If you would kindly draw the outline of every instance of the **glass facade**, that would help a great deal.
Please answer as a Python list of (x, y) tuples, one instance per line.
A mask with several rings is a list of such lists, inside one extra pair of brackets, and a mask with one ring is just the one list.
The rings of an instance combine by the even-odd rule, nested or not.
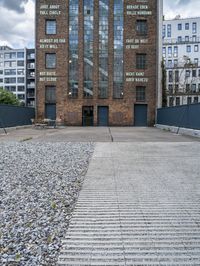
[(99, 3), (99, 98), (108, 98), (108, 48), (109, 20), (109, 0), (100, 0)]
[(84, 98), (92, 98), (93, 96), (93, 65), (94, 67), (93, 58), (93, 52), (94, 30), (94, 0), (84, 0)]
[(123, 44), (124, 38), (123, 38), (124, 18), (124, 5), (123, 0), (115, 0), (114, 3), (114, 70), (113, 97), (116, 98), (123, 98), (123, 89), (124, 73), (123, 52)]
[(69, 97), (76, 98), (78, 97), (78, 47), (78, 36), (79, 28), (78, 30), (79, 18), (79, 1), (77, 0), (70, 0), (69, 3), (69, 88), (68, 93)]

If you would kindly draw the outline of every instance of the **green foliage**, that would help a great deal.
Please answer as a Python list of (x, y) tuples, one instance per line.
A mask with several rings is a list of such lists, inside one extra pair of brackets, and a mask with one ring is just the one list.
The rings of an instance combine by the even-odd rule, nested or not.
[(166, 71), (165, 67), (164, 60), (162, 60), (162, 66), (161, 64), (162, 70), (162, 107), (166, 107), (167, 105), (167, 95), (166, 80)]
[(0, 88), (0, 104), (6, 104), (15, 105), (19, 106), (20, 104), (19, 100), (18, 100), (14, 94), (8, 91), (3, 89), (4, 88)]

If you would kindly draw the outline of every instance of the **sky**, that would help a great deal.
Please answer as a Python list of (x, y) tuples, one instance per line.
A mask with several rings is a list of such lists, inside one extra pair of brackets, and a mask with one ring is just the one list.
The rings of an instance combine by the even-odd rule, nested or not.
[[(35, 13), (34, 8), (34, 4), (36, 0), (0, 0), (0, 45), (6, 45), (10, 46), (14, 48), (19, 48), (26, 47), (30, 48), (34, 47), (34, 17)], [(166, 19), (173, 19), (177, 15), (181, 15), (182, 18), (189, 17), (196, 17), (200, 16), (200, 0), (164, 0), (164, 14)]]

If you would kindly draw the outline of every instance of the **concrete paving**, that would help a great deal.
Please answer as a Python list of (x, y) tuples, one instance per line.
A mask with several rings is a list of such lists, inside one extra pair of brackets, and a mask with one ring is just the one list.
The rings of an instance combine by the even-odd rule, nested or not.
[[(151, 266), (155, 265), (164, 266), (200, 266), (200, 155), (200, 142), (164, 142), (142, 142), (98, 143), (91, 161), (83, 187), (66, 236), (62, 241), (62, 248), (59, 258), (58, 264), (67, 266), (78, 265), (114, 266), (123, 265)], [(168, 140), (170, 135), (172, 141), (177, 138), (171, 135), (155, 131), (156, 136)], [(122, 129), (118, 129), (113, 135), (118, 139)], [(142, 136), (145, 140), (149, 137)], [(142, 135), (136, 138), (141, 139)]]
[(30, 128), (13, 130), (8, 132), (8, 136), (2, 133), (0, 135), (0, 141), (25, 141), (32, 140), (30, 141), (55, 142), (93, 142), (156, 142), (187, 142), (196, 141), (200, 142), (200, 138), (179, 135), (166, 131), (155, 128), (148, 128), (126, 127), (68, 127), (60, 129), (40, 129)]

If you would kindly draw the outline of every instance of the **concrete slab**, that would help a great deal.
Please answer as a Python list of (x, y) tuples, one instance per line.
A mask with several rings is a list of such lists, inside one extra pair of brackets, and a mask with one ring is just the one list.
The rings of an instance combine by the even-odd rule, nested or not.
[[(83, 187), (66, 236), (62, 242), (62, 250), (59, 258), (58, 265), (96, 265), (100, 266), (137, 265), (145, 266), (156, 265), (163, 266), (188, 265), (199, 265), (200, 257), (200, 232), (199, 228), (200, 220), (200, 143), (196, 142), (167, 142), (171, 135), (161, 136), (164, 141), (160, 142), (137, 142), (97, 143)], [(153, 132), (158, 135), (163, 133), (152, 130), (149, 137), (143, 137), (155, 140)], [(123, 129), (113, 129), (116, 138)]]
[(29, 140), (43, 142), (94, 142), (101, 142), (105, 143), (110, 142), (160, 142), (187, 142), (200, 141), (200, 138), (198, 138), (187, 136), (183, 136), (172, 133), (155, 128), (118, 127), (114, 127), (110, 128), (106, 127), (65, 127), (67, 128), (47, 129), (23, 128), (9, 131), (7, 135), (3, 133), (0, 133), (0, 141), (27, 141)]

